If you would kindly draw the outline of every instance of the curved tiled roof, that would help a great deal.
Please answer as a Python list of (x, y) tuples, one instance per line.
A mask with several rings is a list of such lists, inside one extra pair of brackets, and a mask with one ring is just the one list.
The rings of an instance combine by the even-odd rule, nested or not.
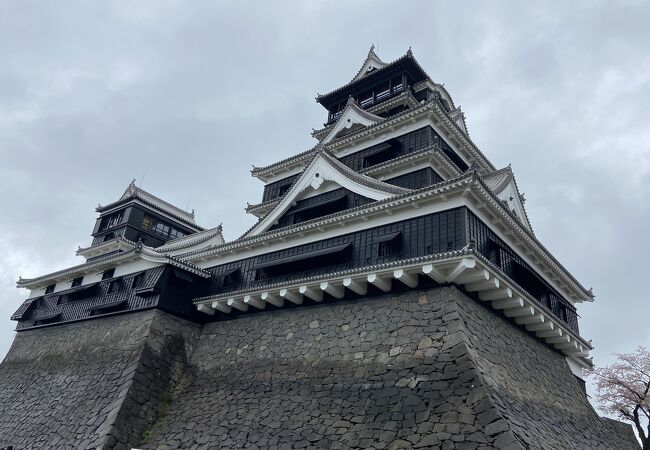
[[(387, 110), (396, 105), (403, 104), (407, 104), (411, 107), (416, 107), (419, 103), (410, 91), (411, 90), (407, 90), (380, 103), (374, 105), (366, 109), (361, 110), (373, 115), (377, 115)], [(318, 130), (312, 130), (312, 136), (317, 139), (321, 140), (325, 138), (330, 130), (338, 123), (339, 117), (334, 122)], [(390, 118), (389, 117), (381, 119), (384, 120)]]
[[(294, 188), (292, 187), (296, 184), (305, 176), (305, 172), (309, 169), (315, 158), (321, 157), (335, 170), (354, 183), (376, 190), (384, 192), (393, 195), (399, 195), (410, 192), (412, 190), (390, 184), (359, 173), (342, 163), (328, 151), (324, 147), (320, 146), (318, 150), (307, 164), (307, 167), (302, 171), (301, 175), (292, 185), (289, 191), (286, 195), (290, 195)], [(264, 221), (275, 212), (277, 208), (281, 206), (282, 201), (286, 196), (281, 198), (271, 211), (269, 211), (262, 217), (242, 235), (246, 236), (254, 230)]]
[[(367, 75), (374, 75), (385, 71), (393, 67), (397, 64), (408, 59), (412, 60), (412, 61), (421, 72), (426, 75), (427, 74), (415, 58), (410, 48), (409, 48), (407, 52), (401, 57), (387, 64), (383, 67), (377, 69), (373, 71)], [(358, 78), (358, 73), (351, 81), (325, 94), (321, 94), (317, 95), (316, 100), (319, 102), (324, 98), (341, 92), (363, 79), (364, 77)], [(362, 68), (366, 65), (364, 60), (364, 65)]]
[(137, 199), (148, 205), (153, 207), (186, 224), (197, 230), (203, 231), (205, 229), (196, 224), (195, 219), (194, 211), (190, 212), (185, 211), (158, 197), (140, 188), (135, 185), (135, 179), (129, 185), (119, 200), (110, 203), (106, 205), (98, 205), (96, 211), (101, 213), (109, 210), (121, 204), (126, 201), (133, 199)]
[(402, 166), (429, 155), (435, 155), (445, 162), (447, 169), (454, 173), (457, 176), (461, 175), (462, 173), (449, 157), (444, 153), (438, 144), (434, 144), (430, 146), (412, 153), (406, 154), (385, 162), (360, 170), (360, 173), (367, 174), (376, 173), (391, 167), (398, 167)]
[[(374, 125), (362, 128), (342, 137), (335, 139), (324, 145), (330, 150), (342, 145), (348, 144), (360, 137), (392, 126), (404, 119), (423, 113), (428, 110), (434, 110), (439, 114), (446, 126), (455, 136), (460, 142), (464, 143), (470, 154), (474, 154), (477, 161), (481, 163), (481, 168), (482, 172), (492, 172), (496, 169), (469, 137), (455, 122), (443, 107), (439, 103), (438, 95), (424, 103), (420, 103), (418, 107), (407, 110), (390, 117), (386, 118)], [(279, 168), (288, 167), (302, 162), (306, 160), (317, 152), (319, 147), (323, 145), (319, 143), (309, 150), (264, 167), (257, 167), (253, 169), (252, 176), (261, 176)]]
[(168, 242), (163, 245), (154, 249), (158, 252), (175, 251), (201, 244), (222, 234), (222, 224), (218, 226), (201, 232), (191, 234)]

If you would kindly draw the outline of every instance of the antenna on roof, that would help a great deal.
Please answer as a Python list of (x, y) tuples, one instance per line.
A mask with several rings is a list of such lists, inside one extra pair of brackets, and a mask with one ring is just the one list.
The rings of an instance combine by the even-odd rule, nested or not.
[(144, 170), (140, 181), (139, 188), (141, 188), (146, 174), (146, 170), (145, 172)]

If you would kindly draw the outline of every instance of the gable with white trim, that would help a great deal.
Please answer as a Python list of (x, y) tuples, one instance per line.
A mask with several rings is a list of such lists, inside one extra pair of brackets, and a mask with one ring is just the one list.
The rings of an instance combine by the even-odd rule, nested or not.
[[(243, 237), (248, 237), (258, 235), (270, 229), (298, 200), (316, 195), (341, 187), (365, 197), (375, 200), (382, 200), (398, 195), (392, 190), (384, 190), (379, 187), (383, 183), (363, 175), (356, 175), (360, 178), (366, 178), (373, 183), (364, 184), (351, 178), (338, 168), (333, 165), (323, 154), (317, 154), (290, 190), (274, 208), (247, 233)], [(386, 185), (388, 187), (395, 188), (394, 186)]]
[(327, 135), (322, 141), (323, 145), (337, 138), (350, 133), (359, 129), (374, 125), (383, 120), (381, 117), (367, 112), (361, 109), (356, 103), (351, 96), (344, 110), (337, 122)]
[(353, 78), (352, 82), (356, 81), (362, 78), (376, 70), (381, 69), (389, 64), (380, 59), (374, 50), (374, 44), (370, 49), (367, 57), (357, 75)]
[(520, 221), (528, 230), (532, 232), (532, 227), (529, 221), (523, 204), (521, 195), (518, 190), (513, 177), (511, 176), (508, 182), (502, 186), (499, 192), (495, 192), (498, 198), (504, 202), (512, 212), (514, 212)]

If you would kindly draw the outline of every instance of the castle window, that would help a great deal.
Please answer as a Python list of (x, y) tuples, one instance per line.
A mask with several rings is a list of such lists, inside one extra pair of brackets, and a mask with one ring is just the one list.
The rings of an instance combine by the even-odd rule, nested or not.
[(167, 224), (163, 222), (156, 222), (152, 229), (153, 232), (161, 235), (166, 236), (168, 235), (170, 230), (170, 226)]
[(280, 197), (284, 195), (290, 190), (291, 186), (291, 184), (288, 184), (281, 186), (279, 189), (278, 197)]
[(115, 270), (115, 268), (110, 268), (112, 269), (105, 270), (102, 275), (102, 280), (107, 280), (105, 279), (113, 278)]
[(399, 143), (396, 141), (389, 141), (380, 145), (370, 154), (364, 157), (362, 165), (364, 169), (365, 168), (371, 167), (393, 159), (399, 155)]
[(400, 91), (404, 90), (404, 85), (401, 77), (397, 77), (391, 80), (392, 89), (393, 93), (402, 92)]
[(149, 215), (145, 215), (142, 222), (142, 228), (146, 230), (149, 230), (151, 227), (153, 222), (153, 218), (150, 216)]
[(89, 310), (91, 316), (124, 310), (127, 305), (127, 300), (120, 300), (114, 302), (92, 306)]
[(347, 263), (350, 260), (352, 243), (342, 244), (283, 257), (268, 261), (262, 262), (254, 266), (256, 270), (256, 280), (263, 280), (276, 277), (291, 275), (298, 273), (331, 267)]
[(502, 264), (501, 249), (499, 244), (493, 240), (490, 239), (488, 245), (488, 260), (498, 267), (501, 267)]
[(182, 231), (172, 227), (169, 235), (170, 239), (174, 239), (182, 237), (185, 235)]
[(112, 232), (110, 232), (103, 236), (103, 242), (106, 242), (111, 240), (115, 238), (115, 234)]
[(347, 194), (340, 194), (342, 195), (313, 204), (297, 208), (291, 212), (294, 216), (293, 223), (298, 223), (341, 211), (347, 208), (348, 200)]
[(119, 211), (119, 212), (114, 213), (109, 216), (102, 219), (102, 225), (100, 229), (100, 231), (108, 229), (118, 225), (122, 220), (123, 215), (123, 211)]
[(55, 288), (56, 284), (49, 284), (45, 289), (45, 294), (48, 294), (53, 293)]
[(71, 287), (76, 287), (81, 286), (84, 277), (83, 276), (72, 279)]
[(136, 289), (140, 287), (141, 287), (144, 282), (145, 278), (145, 272), (142, 272), (133, 277), (132, 282), (132, 286), (131, 284), (132, 289)]
[(240, 268), (235, 268), (222, 273), (222, 288), (233, 288), (238, 286), (241, 282), (241, 272)]
[(119, 278), (118, 280), (114, 280), (109, 283), (108, 289), (108, 293), (113, 293), (118, 291), (119, 289)]
[(47, 324), (55, 322), (59, 320), (61, 316), (61, 312), (51, 312), (53, 313), (45, 314), (41, 315), (34, 318), (34, 325), (40, 325)]
[(395, 256), (401, 253), (401, 233), (399, 232), (392, 233), (380, 236), (376, 239), (377, 247), (377, 254), (378, 258), (382, 258), (391, 256)]

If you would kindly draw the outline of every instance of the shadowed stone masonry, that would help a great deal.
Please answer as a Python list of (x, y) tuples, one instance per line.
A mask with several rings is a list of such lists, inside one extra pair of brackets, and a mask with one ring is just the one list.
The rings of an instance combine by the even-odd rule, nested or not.
[(459, 449), (637, 449), (630, 427), (597, 417), (562, 356), (453, 287), (442, 288), (251, 314), (200, 326), (153, 311), (19, 333), (10, 352), (0, 367), (0, 448), (59, 448), (234, 449), (412, 448)]
[(161, 397), (176, 385), (180, 385), (187, 366), (187, 355), (200, 330), (199, 326), (155, 310), (18, 333), (6, 358), (0, 366), (0, 449), (12, 445), (14, 449), (54, 449), (125, 448), (129, 445), (136, 444), (145, 428), (157, 417)]

